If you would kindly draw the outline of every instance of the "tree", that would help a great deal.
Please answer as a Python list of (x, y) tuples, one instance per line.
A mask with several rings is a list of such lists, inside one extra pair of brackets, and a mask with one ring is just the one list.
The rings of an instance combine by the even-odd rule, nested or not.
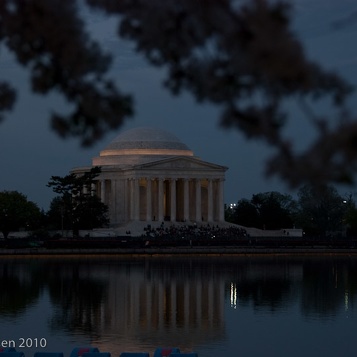
[(343, 198), (338, 193), (335, 187), (325, 185), (318, 188), (312, 186), (306, 185), (298, 190), (298, 207), (299, 205), (298, 221), (300, 225), (308, 234), (312, 234), (324, 236), (331, 234), (337, 234), (344, 230), (346, 211), (347, 208)]
[(75, 236), (78, 235), (78, 229), (89, 229), (106, 226), (109, 222), (107, 215), (108, 211), (108, 207), (96, 196), (93, 187), (95, 179), (101, 172), (100, 167), (94, 167), (87, 172), (80, 176), (74, 174), (70, 174), (63, 177), (57, 176), (52, 176), (47, 186), (52, 187), (53, 191), (60, 195), (52, 200), (48, 215), (50, 224), (59, 229), (72, 229)]
[(296, 210), (296, 201), (289, 195), (282, 194), (274, 191), (274, 192), (259, 193), (252, 196), (252, 200), (243, 199), (238, 201), (237, 205), (231, 209), (233, 210), (230, 222), (242, 225), (248, 227), (252, 227), (264, 229), (275, 229), (290, 228), (294, 226), (294, 222)]
[(343, 201), (345, 208), (345, 210), (344, 223), (346, 227), (346, 231), (347, 235), (353, 236), (357, 236), (357, 210), (356, 203), (354, 199), (352, 194), (348, 194), (346, 198)]
[(240, 199), (236, 205), (228, 209), (231, 210), (231, 217), (227, 217), (229, 222), (241, 225), (247, 227), (261, 227), (259, 213), (256, 208), (249, 200), (245, 199)]
[[(52, 127), (60, 136), (65, 137), (69, 135), (80, 136), (83, 145), (89, 145), (102, 136), (107, 130), (119, 127), (125, 118), (132, 115), (131, 100), (129, 96), (121, 94), (112, 81), (105, 78), (105, 74), (109, 67), (110, 61), (110, 56), (104, 54), (99, 45), (92, 40), (84, 30), (84, 23), (78, 15), (78, 2), (70, 0), (56, 0), (52, 1), (42, 0), (5, 0), (0, 2), (0, 41), (13, 53), (20, 64), (27, 67), (31, 75), (32, 91), (44, 95), (53, 92), (60, 92), (71, 106), (72, 111), (68, 115), (55, 113), (51, 117)], [(16, 95), (15, 91), (7, 82), (1, 82), (0, 87), (0, 109), (5, 110), (11, 109), (14, 103)]]
[(47, 224), (50, 229), (57, 229), (72, 230), (72, 219), (70, 205), (70, 199), (67, 203), (64, 196), (55, 196), (50, 203), (50, 207), (46, 214), (47, 220)]
[[(267, 166), (268, 174), (278, 174), (292, 186), (297, 187), (302, 183), (351, 182), (357, 163), (357, 148), (354, 144), (357, 133), (357, 120), (345, 109), (344, 100), (351, 92), (351, 86), (334, 73), (326, 71), (306, 57), (303, 47), (290, 28), (291, 8), (285, 1), (252, 0), (245, 2), (225, 0), (149, 0), (88, 0), (84, 3), (78, 0), (3, 0), (0, 4), (0, 40), (30, 72), (33, 91), (42, 95), (55, 91), (62, 94), (72, 106), (70, 115), (54, 113), (51, 119), (53, 128), (62, 136), (77, 135), (85, 146), (93, 143), (108, 130), (118, 128), (133, 111), (131, 97), (122, 94), (111, 80), (105, 79), (111, 60), (85, 31), (79, 13), (79, 6), (86, 6), (118, 18), (118, 35), (136, 43), (137, 51), (142, 54), (154, 65), (167, 68), (166, 86), (174, 95), (187, 90), (200, 101), (207, 101), (222, 108), (220, 121), (222, 125), (239, 130), (248, 137), (263, 140), (276, 149)], [(289, 118), (285, 109), (286, 100), (296, 100), (316, 133), (316, 140), (303, 151), (295, 151), (283, 129)], [(15, 100), (15, 92), (9, 83), (1, 82), (0, 87), (0, 110), (11, 110)], [(330, 118), (313, 114), (312, 104), (330, 98), (336, 117)]]
[(48, 224), (53, 229), (61, 229), (68, 230), (73, 229), (75, 221), (79, 229), (90, 229), (107, 226), (109, 222), (107, 214), (108, 214), (108, 207), (102, 203), (96, 195), (87, 195), (74, 203), (72, 199), (71, 202), (65, 202), (64, 198), (60, 196), (55, 197), (51, 202), (49, 211), (47, 213)]
[(42, 216), (40, 210), (35, 203), (28, 201), (26, 196), (16, 191), (2, 191), (0, 194), (0, 230), (3, 234), (4, 238), (7, 239), (10, 232), (17, 231), (21, 228), (28, 230), (37, 229), (40, 225)]
[(292, 228), (294, 226), (294, 222), (293, 217), (295, 212), (296, 206), (295, 202), (291, 196), (286, 194), (282, 194), (276, 191), (272, 192), (260, 193), (252, 196), (251, 202), (256, 208), (259, 213), (260, 221), (263, 228), (270, 229)]

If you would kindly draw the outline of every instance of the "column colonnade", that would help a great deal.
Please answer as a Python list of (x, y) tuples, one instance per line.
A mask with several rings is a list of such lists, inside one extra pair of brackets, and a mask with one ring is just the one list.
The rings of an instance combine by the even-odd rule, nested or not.
[(112, 223), (119, 223), (131, 221), (144, 221), (149, 222), (153, 221), (190, 222), (220, 222), (224, 221), (223, 193), (223, 178), (167, 178), (146, 176), (144, 177), (129, 177), (118, 180), (113, 185), (113, 179), (101, 179), (97, 181), (97, 194), (102, 202), (113, 208), (109, 211), (113, 212), (111, 219)]

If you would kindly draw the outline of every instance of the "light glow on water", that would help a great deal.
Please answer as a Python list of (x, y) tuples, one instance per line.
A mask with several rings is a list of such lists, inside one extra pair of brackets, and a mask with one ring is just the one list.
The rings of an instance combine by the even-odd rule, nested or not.
[(349, 292), (347, 289), (345, 292), (344, 299), (345, 311), (347, 312), (349, 309)]
[(230, 299), (231, 307), (234, 309), (238, 308), (237, 307), (237, 290), (236, 283), (235, 285), (232, 281), (230, 285), (231, 286), (230, 291)]

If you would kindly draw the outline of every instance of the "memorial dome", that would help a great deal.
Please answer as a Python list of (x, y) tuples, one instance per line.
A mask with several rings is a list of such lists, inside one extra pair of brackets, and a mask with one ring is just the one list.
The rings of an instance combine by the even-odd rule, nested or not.
[(164, 130), (144, 127), (131, 129), (120, 134), (113, 140), (109, 144), (100, 154), (100, 156), (125, 155), (167, 155), (192, 156), (193, 152), (189, 149), (187, 145), (182, 142), (174, 135)]

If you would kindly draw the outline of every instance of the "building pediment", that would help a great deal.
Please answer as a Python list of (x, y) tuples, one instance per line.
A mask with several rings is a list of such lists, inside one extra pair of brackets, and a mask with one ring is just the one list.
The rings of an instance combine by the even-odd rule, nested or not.
[(198, 158), (192, 157), (173, 157), (175, 158), (170, 158), (144, 164), (142, 164), (136, 168), (159, 170), (163, 169), (170, 170), (186, 170), (184, 169), (191, 170), (209, 170), (226, 171), (227, 167), (207, 162), (204, 161)]

